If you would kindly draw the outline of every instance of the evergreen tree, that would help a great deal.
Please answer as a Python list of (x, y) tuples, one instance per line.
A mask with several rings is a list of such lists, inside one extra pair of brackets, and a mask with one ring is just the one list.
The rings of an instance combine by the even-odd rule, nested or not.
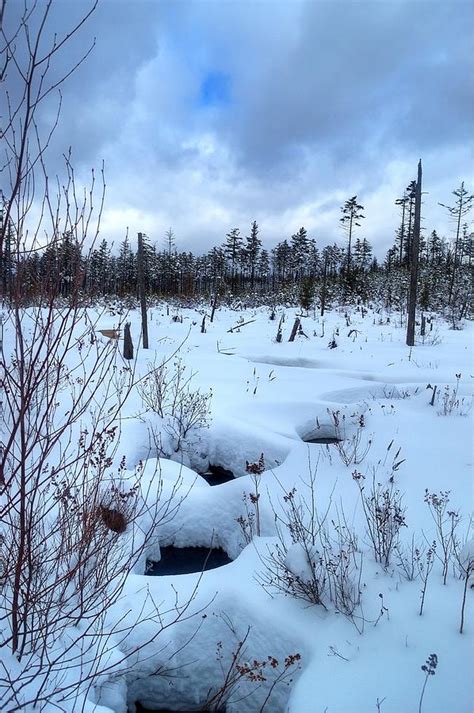
[(231, 290), (235, 292), (236, 280), (236, 267), (239, 261), (243, 247), (243, 242), (241, 237), (239, 228), (233, 228), (226, 236), (226, 240), (224, 247), (225, 256), (230, 263), (231, 277)]
[(177, 276), (177, 266), (175, 237), (171, 227), (165, 232), (165, 241), (166, 245), (164, 257), (165, 267), (164, 271), (165, 279), (165, 292), (170, 295), (174, 290), (176, 286)]
[(384, 263), (384, 268), (387, 272), (391, 272), (392, 268), (396, 266), (399, 260), (399, 249), (397, 245), (393, 245), (387, 252)]
[(89, 288), (94, 292), (104, 295), (108, 293), (108, 274), (110, 250), (106, 239), (103, 239), (100, 244), (99, 248), (92, 251), (89, 264), (88, 283)]
[(362, 242), (358, 237), (354, 245), (354, 263), (358, 270), (362, 271), (366, 271), (369, 267), (371, 262), (372, 256), (372, 247), (365, 237)]
[(350, 276), (351, 266), (351, 256), (352, 238), (355, 227), (360, 227), (361, 223), (359, 221), (365, 218), (362, 212), (364, 209), (363, 205), (357, 203), (357, 194), (345, 202), (341, 209), (343, 216), (340, 220), (341, 224), (348, 234), (347, 261), (346, 260), (347, 272)]
[(250, 274), (250, 288), (253, 289), (255, 280), (255, 276), (257, 261), (261, 248), (261, 241), (258, 237), (259, 230), (257, 222), (253, 221), (251, 228), (250, 236), (246, 236), (246, 242), (244, 250), (245, 262)]
[(285, 282), (287, 278), (291, 262), (291, 249), (287, 239), (277, 244), (272, 253), (273, 268), (277, 275), (279, 282)]
[(121, 295), (129, 294), (134, 292), (136, 288), (136, 259), (131, 248), (128, 236), (128, 233), (120, 246), (119, 254), (117, 260), (117, 285), (118, 293)]
[(12, 285), (13, 287), (14, 264), (15, 241), (11, 221), (8, 221), (8, 225), (3, 226), (3, 207), (0, 216), (0, 231), (3, 237), (3, 240), (0, 251), (0, 266), (1, 288), (3, 295), (8, 295), (11, 299)]
[(442, 242), (436, 230), (433, 230), (428, 240), (428, 260), (430, 265), (440, 265), (444, 257), (442, 247)]
[(299, 282), (305, 274), (308, 261), (309, 246), (309, 242), (306, 229), (302, 226), (297, 233), (292, 236), (291, 241), (291, 256), (293, 271), (293, 278), (295, 282)]
[(63, 234), (57, 250), (57, 256), (59, 275), (59, 288), (62, 296), (69, 296), (74, 288), (83, 286), (77, 283), (78, 279), (82, 281), (82, 274), (81, 265), (82, 259), (80, 247), (71, 232), (68, 231)]
[(466, 222), (463, 226), (462, 247), (462, 258), (461, 263), (463, 262), (469, 266), (472, 266), (474, 258), (473, 252), (474, 246), (474, 233), (472, 232), (468, 233), (468, 226)]
[(403, 261), (403, 254), (405, 239), (405, 227), (406, 215), (407, 207), (409, 203), (409, 198), (405, 189), (402, 199), (400, 198), (396, 199), (395, 204), (401, 207), (401, 224), (397, 231), (397, 235), (399, 247), (398, 253), (399, 263), (401, 265)]
[(453, 255), (452, 272), (450, 287), (450, 302), (452, 297), (457, 270), (459, 262), (459, 256), (461, 244), (461, 224), (462, 220), (471, 210), (474, 204), (474, 195), (470, 194), (464, 187), (464, 180), (458, 189), (452, 192), (456, 199), (454, 205), (450, 206), (440, 203), (442, 207), (446, 208), (455, 225), (455, 235)]
[(266, 284), (270, 270), (270, 261), (269, 254), (267, 250), (262, 249), (262, 250), (258, 258), (257, 270), (259, 277), (260, 283), (262, 287)]
[(314, 289), (314, 283), (312, 279), (307, 277), (302, 280), (299, 291), (299, 302), (303, 310), (307, 312), (311, 307), (313, 303), (314, 299), (315, 290)]
[(412, 259), (412, 247), (414, 223), (415, 202), (416, 194), (416, 180), (412, 180), (405, 191), (408, 201), (408, 224), (404, 244), (403, 264), (410, 268)]
[(310, 239), (309, 241), (307, 263), (307, 272), (310, 278), (314, 280), (321, 269), (321, 258), (317, 247), (314, 239)]
[(214, 247), (209, 251), (208, 256), (210, 271), (210, 277), (212, 281), (212, 289), (215, 290), (219, 282), (224, 278), (226, 270), (226, 257), (224, 249), (220, 247)]

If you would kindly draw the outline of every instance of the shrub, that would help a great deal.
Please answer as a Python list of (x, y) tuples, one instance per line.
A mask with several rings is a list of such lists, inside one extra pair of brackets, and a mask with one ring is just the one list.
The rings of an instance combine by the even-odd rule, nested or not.
[(400, 528), (406, 526), (405, 515), (405, 510), (402, 504), (402, 496), (399, 490), (395, 488), (392, 482), (387, 486), (375, 482), (374, 475), (370, 491), (366, 493), (364, 484), (365, 476), (358, 471), (354, 471), (352, 477), (359, 489), (363, 511), (365, 517), (367, 533), (371, 543), (376, 561), (380, 563), (385, 567), (389, 565), (392, 553), (398, 543)]
[[(157, 414), (162, 420), (162, 427), (171, 440), (171, 448), (175, 453), (192, 446), (193, 441), (190, 437), (192, 433), (209, 426), (211, 391), (203, 393), (198, 389), (193, 391), (190, 385), (194, 374), (186, 371), (187, 367), (179, 357), (170, 365), (168, 361), (162, 362), (157, 368), (152, 365), (148, 374), (138, 387), (139, 393), (146, 408)], [(155, 439), (161, 449), (164, 445), (159, 434)]]
[(331, 603), (336, 610), (348, 616), (354, 623), (354, 613), (360, 602), (360, 580), (362, 568), (362, 557), (358, 554), (356, 537), (347, 527), (344, 516), (341, 522), (330, 521), (327, 525), (330, 504), (322, 517), (318, 512), (315, 505), (315, 473), (311, 473), (309, 485), (310, 497), (299, 497), (295, 488), (283, 495), (283, 514), (275, 516), (279, 542), (262, 559), (266, 569), (259, 577), (260, 584), (268, 591), (279, 591), (296, 598), (328, 608)]

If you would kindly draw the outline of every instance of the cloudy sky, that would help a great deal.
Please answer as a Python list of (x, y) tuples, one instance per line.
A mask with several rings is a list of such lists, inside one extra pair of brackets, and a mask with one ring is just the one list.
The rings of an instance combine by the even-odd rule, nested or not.
[[(473, 86), (474, 4), (469, 0), (308, 0), (102, 0), (90, 20), (60, 58), (64, 67), (96, 37), (95, 50), (63, 87), (63, 109), (50, 160), (72, 145), (77, 174), (85, 176), (90, 168), (106, 161), (107, 195), (101, 233), (118, 244), (128, 226), (133, 236), (139, 229), (164, 246), (164, 232), (172, 225), (178, 249), (200, 252), (222, 242), (231, 228), (239, 227), (245, 236), (253, 219), (258, 222), (266, 248), (291, 235), (303, 224), (320, 245), (345, 240), (339, 225), (340, 205), (355, 193), (366, 210), (360, 236), (369, 238), (380, 255), (392, 244), (399, 218), (393, 202), (415, 176), (418, 158), (424, 159), (424, 228), (448, 234), (451, 227), (437, 201), (452, 202), (451, 192), (463, 179), (473, 192), (474, 98)], [(56, 0), (51, 22), (56, 29), (64, 30), (91, 4), (82, 0)]]

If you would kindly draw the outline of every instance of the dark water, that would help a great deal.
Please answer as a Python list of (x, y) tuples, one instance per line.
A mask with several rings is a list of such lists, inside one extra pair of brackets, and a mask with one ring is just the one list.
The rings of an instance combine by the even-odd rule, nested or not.
[(327, 436), (325, 437), (304, 437), (302, 440), (307, 443), (318, 444), (334, 444), (340, 442), (341, 439), (335, 437)]
[[(136, 709), (137, 713), (176, 713), (176, 710), (166, 709), (160, 709), (158, 710), (145, 708), (141, 704), (137, 702), (136, 705)], [(194, 709), (194, 711), (181, 711), (181, 713), (196, 713), (196, 711), (200, 711), (200, 713), (211, 713), (206, 711), (202, 711), (202, 709)], [(225, 713), (225, 710), (221, 709), (223, 710), (213, 712), (216, 713)]]
[(203, 547), (185, 547), (181, 548), (171, 546), (161, 548), (161, 560), (157, 563), (148, 560), (146, 574), (151, 575), (165, 575), (194, 573), (217, 568), (232, 562), (224, 550), (218, 548), (214, 549), (210, 549)]
[(234, 479), (234, 475), (232, 471), (226, 469), (218, 465), (214, 465), (210, 464), (207, 472), (200, 475), (212, 486), (218, 485), (229, 481)]
[[(141, 704), (137, 702), (136, 705), (136, 709), (137, 713), (176, 713), (176, 710), (166, 709), (159, 709), (159, 710), (144, 708)], [(194, 711), (181, 711), (181, 713), (196, 713), (196, 711), (200, 711), (200, 713), (209, 713), (211, 712), (202, 711), (202, 709), (194, 709)], [(226, 713), (222, 710), (214, 713)]]

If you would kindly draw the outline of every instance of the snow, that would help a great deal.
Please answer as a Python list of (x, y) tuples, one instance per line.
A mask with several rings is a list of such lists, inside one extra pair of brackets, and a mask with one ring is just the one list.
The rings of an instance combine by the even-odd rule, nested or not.
[[(473, 323), (456, 332), (439, 318), (436, 324), (437, 339), (407, 349), (399, 320), (380, 313), (351, 310), (349, 327), (343, 309), (330, 312), (322, 319), (314, 315), (303, 318), (304, 336), (291, 343), (273, 341), (282, 309), (273, 322), (265, 308), (237, 312), (221, 307), (203, 335), (200, 331), (201, 313), (191, 309), (180, 310), (183, 322), (174, 322), (160, 303), (151, 310), (149, 350), (138, 349), (135, 368), (136, 379), (177, 351), (192, 375), (191, 388), (211, 393), (209, 427), (195, 432), (184, 452), (173, 453), (167, 440), (158, 454), (149, 429), (164, 433), (158, 416), (146, 411), (135, 387), (123, 409), (115, 467), (125, 454), (130, 479), (142, 459), (145, 463), (140, 475), (140, 532), (148, 547), (126, 580), (122, 597), (107, 614), (104, 628), (119, 620), (131, 622), (131, 631), (119, 641), (117, 660), (127, 657), (126, 673), (122, 664), (85, 693), (88, 711), (125, 713), (137, 699), (148, 708), (184, 710), (202, 705), (211, 690), (219, 689), (233, 652), (248, 631), (245, 660), (301, 654), (301, 670), (295, 669), (291, 685), (277, 685), (265, 710), (275, 713), (364, 713), (379, 708), (384, 713), (417, 710), (424, 679), (422, 664), (434, 652), (439, 662), (435, 675), (429, 678), (423, 702), (423, 713), (469, 713), (474, 707), (472, 660), (474, 625), (474, 589), (467, 589), (464, 634), (458, 633), (464, 584), (451, 562), (446, 586), (442, 584), (441, 563), (437, 557), (428, 582), (423, 615), (419, 616), (421, 580), (406, 581), (394, 557), (387, 568), (374, 561), (354, 471), (363, 473), (366, 494), (372, 482), (388, 487), (390, 476), (401, 494), (407, 526), (400, 529), (400, 543), (408, 549), (413, 537), (424, 558), (428, 544), (439, 537), (424, 494), (449, 490), (449, 509), (461, 514), (458, 535), (463, 544), (460, 563), (473, 559), (474, 543), (468, 526), (473, 514), (472, 463)], [(356, 532), (358, 552), (362, 557), (361, 604), (353, 621), (327, 601), (326, 608), (273, 591), (266, 591), (260, 584), (267, 556), (284, 541), (287, 570), (306, 580), (312, 576), (306, 553), (283, 526), (291, 489), (308, 507), (312, 497), (332, 536), (341, 519)], [(222, 547), (234, 561), (222, 568), (189, 575), (152, 577), (145, 574), (145, 559), (159, 560), (160, 545)], [(244, 680), (227, 705), (227, 713), (259, 712), (269, 687)], [(345, 448), (356, 446), (362, 461), (345, 465), (336, 446), (304, 443), (303, 436), (334, 436), (334, 411), (338, 411)], [(258, 482), (260, 534), (248, 542), (237, 520), (255, 512), (250, 498)], [(209, 462), (233, 471), (236, 479), (211, 488), (198, 473), (205, 471)], [(441, 416), (443, 393), (455, 387), (459, 373), (459, 404)], [(263, 452), (266, 472), (256, 478), (246, 471), (246, 462), (257, 462)], [(140, 326), (138, 311), (126, 315), (137, 343)], [(284, 339), (288, 337), (296, 311), (285, 308)], [(101, 328), (117, 327), (119, 319), (101, 317)], [(240, 317), (255, 321), (229, 333)], [(438, 386), (436, 405), (430, 405), (434, 384)], [(338, 347), (327, 348), (334, 333)], [(392, 472), (393, 462), (404, 461)]]

